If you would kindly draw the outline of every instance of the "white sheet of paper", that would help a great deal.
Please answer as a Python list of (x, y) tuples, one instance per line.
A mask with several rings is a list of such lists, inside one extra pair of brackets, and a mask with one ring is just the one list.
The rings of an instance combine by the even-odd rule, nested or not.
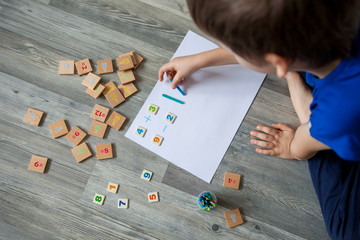
[[(169, 81), (157, 82), (155, 86), (125, 135), (128, 138), (205, 181), (210, 182), (215, 172), (246, 114), (266, 75), (246, 69), (239, 65), (224, 66), (204, 68), (194, 73), (180, 86), (185, 92), (187, 96), (182, 96), (178, 90), (171, 89)], [(199, 53), (217, 48), (217, 45), (190, 31), (189, 31), (172, 58)], [(160, 147), (151, 142), (155, 134), (161, 135), (164, 139)], [(150, 104), (158, 105), (159, 109), (156, 115), (150, 114), (147, 110)], [(138, 125), (147, 129), (143, 138), (135, 134)], [(185, 102), (185, 104), (180, 104), (163, 97), (162, 94), (166, 94)], [(173, 124), (166, 121), (166, 115), (170, 112), (177, 116)]]

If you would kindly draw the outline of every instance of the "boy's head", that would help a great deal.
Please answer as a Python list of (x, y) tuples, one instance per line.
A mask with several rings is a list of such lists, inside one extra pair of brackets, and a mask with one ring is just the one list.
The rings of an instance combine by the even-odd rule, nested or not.
[(298, 61), (304, 62), (310, 67), (321, 67), (336, 59), (350, 57), (352, 41), (357, 36), (360, 11), (359, 0), (353, 0), (238, 0), (187, 0), (190, 12), (195, 22), (199, 28), (225, 45), (242, 58), (249, 59), (261, 65), (264, 61), (264, 56), (270, 52), (289, 59), (293, 62)]

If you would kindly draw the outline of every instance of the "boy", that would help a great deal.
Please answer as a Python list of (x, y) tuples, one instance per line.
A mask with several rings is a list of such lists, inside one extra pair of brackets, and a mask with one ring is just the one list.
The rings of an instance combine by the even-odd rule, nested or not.
[[(257, 126), (257, 131), (251, 131), (251, 143), (258, 146), (255, 150), (261, 154), (272, 155), (288, 159), (308, 160), (310, 172), (323, 214), (328, 233), (334, 239), (360, 239), (360, 93), (360, 73), (359, 0), (322, 0), (316, 1), (302, 0), (187, 0), (191, 15), (199, 28), (218, 42), (221, 48), (199, 54), (176, 58), (159, 69), (159, 78), (162, 82), (164, 72), (173, 76), (172, 89), (184, 81), (188, 75), (204, 67), (238, 63), (251, 69), (265, 73), (276, 73), (279, 78), (286, 78), (294, 108), (302, 124), (295, 130), (282, 123), (273, 124), (272, 127)], [(306, 81), (298, 72), (306, 72)]]

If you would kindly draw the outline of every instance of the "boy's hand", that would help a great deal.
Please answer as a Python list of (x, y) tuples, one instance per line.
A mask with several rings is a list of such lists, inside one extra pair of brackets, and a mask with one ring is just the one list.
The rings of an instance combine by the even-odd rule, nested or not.
[(288, 126), (282, 123), (272, 124), (273, 128), (262, 126), (257, 126), (257, 131), (251, 131), (250, 134), (259, 139), (251, 139), (251, 143), (262, 148), (256, 148), (256, 151), (261, 154), (278, 156), (279, 157), (287, 159), (296, 159), (291, 153), (290, 147), (293, 140), (295, 136), (295, 130)]

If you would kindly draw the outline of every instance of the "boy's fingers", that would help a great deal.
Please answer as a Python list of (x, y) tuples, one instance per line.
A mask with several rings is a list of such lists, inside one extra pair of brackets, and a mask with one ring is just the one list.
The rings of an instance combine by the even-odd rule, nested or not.
[(250, 134), (251, 135), (263, 140), (267, 141), (271, 141), (274, 140), (274, 136), (272, 135), (267, 134), (254, 131), (251, 131)]
[(178, 71), (177, 73), (173, 78), (173, 80), (171, 86), (174, 90), (175, 89), (179, 83), (181, 79), (180, 73), (179, 75)]
[(261, 153), (259, 154), (270, 155), (275, 155), (275, 151), (273, 150), (258, 148), (256, 148), (256, 152)]
[(256, 129), (264, 132), (271, 135), (276, 135), (278, 132), (279, 131), (273, 128), (271, 128), (264, 126), (260, 125), (256, 127)]
[(161, 67), (160, 68), (158, 73), (158, 77), (160, 81), (163, 81), (163, 76), (165, 72), (169, 72), (174, 70), (172, 66), (171, 67), (170, 63), (168, 63), (166, 64)]
[(287, 125), (286, 125), (282, 123), (278, 123), (276, 124), (272, 124), (273, 127), (277, 129), (279, 129), (283, 131), (293, 130), (292, 128)]
[(269, 149), (273, 149), (275, 147), (273, 143), (265, 141), (258, 140), (254, 139), (251, 139), (251, 143), (258, 146)]

